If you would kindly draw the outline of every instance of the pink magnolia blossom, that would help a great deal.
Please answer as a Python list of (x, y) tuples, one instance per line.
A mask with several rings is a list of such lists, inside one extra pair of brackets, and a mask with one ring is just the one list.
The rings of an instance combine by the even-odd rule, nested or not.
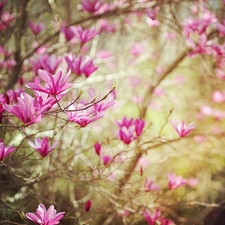
[(32, 213), (26, 213), (26, 217), (30, 220), (39, 224), (40, 225), (54, 225), (59, 224), (59, 222), (64, 216), (65, 212), (59, 212), (58, 214), (56, 210), (55, 210), (53, 205), (50, 206), (48, 210), (46, 210), (46, 208), (43, 204), (39, 204), (39, 205), (36, 211), (36, 214)]
[(90, 209), (92, 204), (91, 200), (88, 200), (85, 204), (85, 210), (87, 213)]
[(36, 106), (36, 100), (29, 95), (25, 93), (22, 93), (17, 99), (18, 103), (16, 103), (12, 105), (4, 104), (4, 109), (12, 114), (21, 120), (27, 126), (41, 121), (42, 114), (49, 108), (49, 105), (46, 105), (42, 107), (41, 108)]
[(157, 184), (151, 179), (146, 178), (144, 185), (145, 189), (146, 192), (157, 191), (159, 191), (161, 189), (158, 184)]
[(172, 190), (176, 189), (182, 186), (185, 186), (187, 184), (187, 180), (185, 179), (180, 176), (178, 176), (173, 173), (168, 173), (168, 188)]
[(122, 120), (122, 121), (117, 122), (117, 124), (119, 127), (119, 137), (124, 143), (128, 145), (129, 144), (134, 140), (138, 138), (137, 137), (141, 136), (143, 129), (145, 125), (145, 121), (144, 120), (136, 119), (134, 121), (134, 118), (128, 119), (127, 119), (125, 115)]
[(101, 161), (102, 159), (103, 163), (105, 166), (111, 162), (112, 158), (112, 157), (108, 155), (103, 155), (105, 156), (101, 156)]
[(76, 28), (75, 26), (68, 26), (70, 27), (65, 27), (61, 28), (61, 31), (64, 35), (67, 41), (68, 41), (72, 40), (75, 36), (75, 32)]
[(100, 10), (100, 9), (103, 5), (105, 3), (101, 2), (97, 1), (99, 0), (81, 0), (81, 2), (83, 10), (91, 13), (95, 13)]
[(96, 28), (85, 29), (83, 30), (81, 26), (77, 26), (75, 30), (74, 31), (75, 35), (79, 40), (80, 42), (84, 44), (85, 43), (91, 40), (97, 35), (100, 33), (94, 29)]
[(186, 124), (183, 120), (182, 122), (179, 121), (178, 120), (176, 124), (172, 122), (173, 123), (171, 123), (174, 128), (177, 132), (181, 138), (185, 137), (186, 135), (194, 129), (195, 129), (195, 127), (194, 122), (191, 123), (187, 125)]
[(17, 148), (11, 147), (6, 147), (2, 141), (0, 139), (0, 161), (1, 161), (9, 154)]
[(92, 59), (85, 57), (79, 56), (76, 58), (73, 56), (69, 56), (71, 57), (66, 56), (65, 59), (68, 65), (69, 69), (71, 69), (76, 75), (80, 75), (84, 74), (87, 78), (95, 71), (96, 71), (98, 67), (96, 67), (93, 63)]
[(146, 13), (148, 16), (147, 21), (150, 26), (158, 26), (159, 24), (159, 22), (156, 17), (160, 9), (160, 7), (158, 6), (154, 8), (148, 8), (146, 9)]
[(40, 70), (39, 68), (38, 73), (41, 78), (45, 83), (45, 87), (42, 87), (42, 86), (38, 77), (37, 79), (36, 77), (35, 82), (31, 82), (26, 84), (26, 87), (30, 88), (33, 90), (35, 90), (46, 93), (52, 96), (56, 96), (65, 91), (69, 89), (72, 85), (71, 83), (67, 83), (67, 81), (70, 75), (70, 71), (64, 76), (63, 77), (62, 70), (58, 70), (55, 75), (53, 75), (48, 72), (44, 70)]
[(225, 101), (225, 92), (223, 91), (224, 92), (218, 91), (214, 91), (212, 97), (213, 102), (217, 103), (221, 103)]
[(161, 217), (160, 220), (160, 225), (175, 225), (174, 222), (168, 219), (166, 219), (163, 217)]
[(143, 45), (144, 44), (139, 43), (135, 43), (132, 47), (131, 45), (130, 52), (134, 57), (137, 57), (141, 55), (141, 53), (142, 55), (145, 49)]
[(55, 73), (56, 70), (62, 60), (62, 58), (58, 57), (57, 56), (53, 54), (53, 55), (44, 54), (43, 56), (39, 58), (42, 68), (39, 68), (45, 70), (50, 73), (52, 74)]
[(10, 12), (5, 11), (1, 13), (0, 18), (1, 16), (0, 23), (0, 31), (5, 31), (9, 26), (12, 22), (14, 18), (14, 15), (9, 13)]
[(43, 157), (47, 156), (56, 146), (58, 143), (58, 141), (54, 142), (52, 146), (49, 146), (49, 141), (47, 137), (45, 137), (42, 139), (41, 139), (37, 137), (36, 139), (35, 137), (35, 141), (34, 143), (30, 141), (28, 141), (29, 145), (37, 150), (41, 155)]
[(110, 33), (114, 33), (116, 30), (116, 25), (111, 23), (108, 23), (110, 22), (104, 19), (101, 19), (99, 22), (99, 28), (100, 26), (99, 30), (100, 34), (102, 32)]
[(209, 41), (208, 42), (206, 33), (204, 33), (200, 35), (198, 41), (196, 42), (193, 40), (189, 38), (186, 38), (186, 41), (189, 46), (193, 48), (193, 50), (189, 55), (190, 57), (194, 57), (197, 54), (209, 54), (213, 53), (212, 42), (213, 41)]
[(151, 214), (149, 210), (148, 211), (147, 209), (143, 211), (143, 215), (145, 219), (148, 223), (150, 225), (156, 225), (156, 223), (159, 219), (161, 215), (161, 212), (158, 210), (156, 210), (153, 214), (153, 215)]
[(31, 21), (29, 22), (29, 26), (31, 30), (34, 35), (38, 35), (44, 28), (45, 30), (45, 26), (40, 22), (36, 23), (36, 24)]
[(187, 179), (187, 185), (193, 188), (196, 187), (199, 182), (199, 179), (197, 178), (191, 178)]

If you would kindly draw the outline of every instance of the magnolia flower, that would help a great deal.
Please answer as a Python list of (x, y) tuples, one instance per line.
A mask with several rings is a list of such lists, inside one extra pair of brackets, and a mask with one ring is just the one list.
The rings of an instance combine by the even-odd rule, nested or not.
[(121, 122), (117, 122), (117, 126), (118, 125), (120, 129), (119, 130), (119, 137), (124, 143), (128, 145), (129, 144), (138, 137), (141, 136), (143, 129), (145, 125), (145, 121), (143, 120), (138, 119), (134, 120), (134, 118), (128, 119), (124, 116)]
[(195, 129), (195, 125), (194, 122), (191, 123), (187, 125), (186, 124), (184, 121), (180, 122), (181, 121), (177, 121), (177, 124), (174, 124), (172, 121), (171, 123), (174, 128), (177, 132), (181, 138), (185, 137), (186, 135), (194, 129)]
[(55, 55), (53, 55), (55, 54), (51, 55), (46, 54), (42, 56), (38, 61), (40, 62), (41, 66), (40, 70), (41, 68), (42, 70), (42, 68), (48, 72), (52, 74), (55, 73), (56, 70), (58, 66), (62, 60), (62, 58)]
[(67, 83), (67, 81), (70, 75), (70, 70), (64, 77), (62, 74), (62, 70), (58, 70), (55, 75), (53, 75), (48, 72), (44, 70), (39, 69), (38, 72), (38, 73), (41, 78), (45, 83), (45, 87), (42, 87), (39, 79), (37, 78), (36, 77), (35, 82), (31, 82), (26, 84), (26, 87), (30, 88), (33, 90), (35, 90), (46, 93), (50, 95), (55, 96), (65, 91), (71, 87), (72, 85), (71, 83)]
[(21, 96), (17, 98), (18, 104), (10, 105), (6, 104), (4, 105), (4, 109), (12, 114), (21, 120), (27, 126), (41, 121), (41, 116), (49, 107), (49, 105), (45, 105), (42, 107), (37, 107), (36, 104), (36, 100), (29, 95), (25, 93), (23, 93), (20, 95)]
[(107, 165), (112, 159), (112, 157), (107, 155), (103, 155), (105, 156), (101, 156), (101, 158), (103, 162), (104, 165)]
[(100, 33), (93, 28), (83, 30), (81, 26), (77, 26), (76, 29), (74, 29), (75, 36), (80, 40), (80, 42), (84, 44), (85, 43), (89, 41), (90, 40), (92, 40), (95, 36), (99, 34)]
[(46, 210), (45, 206), (43, 204), (39, 204), (39, 205), (36, 211), (36, 214), (32, 213), (26, 213), (26, 217), (30, 220), (37, 223), (41, 225), (54, 225), (59, 224), (59, 222), (64, 216), (65, 212), (60, 212), (56, 214), (57, 211), (55, 210), (53, 205), (52, 204), (46, 212)]
[(69, 69), (71, 69), (76, 75), (80, 75), (84, 74), (87, 79), (93, 72), (97, 70), (98, 66), (97, 68), (93, 63), (93, 60), (87, 57), (78, 56), (78, 57), (71, 56), (71, 57), (66, 56), (65, 59), (68, 65)]
[(187, 184), (187, 180), (183, 178), (180, 176), (178, 176), (172, 173), (168, 173), (168, 185), (169, 189), (173, 190), (178, 188)]
[(161, 215), (161, 212), (158, 210), (156, 210), (153, 214), (153, 215), (149, 212), (150, 211), (146, 209), (145, 211), (144, 209), (143, 215), (145, 219), (148, 223), (150, 225), (155, 225), (156, 223), (159, 219)]
[(91, 13), (95, 13), (96, 12), (102, 7), (103, 3), (98, 1), (99, 0), (81, 0), (81, 2), (83, 10)]
[(98, 113), (90, 107), (91, 108), (86, 109), (81, 109), (83, 108), (85, 108), (85, 105), (84, 105), (80, 107), (81, 108), (79, 111), (79, 108), (75, 104), (68, 106), (68, 113), (67, 113), (69, 121), (74, 122), (76, 122), (80, 127), (84, 127), (93, 122), (103, 117), (105, 115), (102, 113)]
[(155, 191), (157, 191), (161, 189), (158, 184), (154, 183), (152, 179), (150, 179), (146, 178), (144, 185), (145, 189), (146, 192)]
[(30, 141), (28, 141), (29, 145), (34, 148), (40, 153), (42, 157), (45, 157), (47, 155), (55, 148), (58, 143), (58, 141), (54, 142), (52, 146), (49, 146), (49, 141), (47, 137), (45, 137), (42, 139), (41, 139), (37, 137), (38, 138), (36, 138), (34, 143)]
[(45, 28), (43, 24), (39, 22), (40, 23), (36, 23), (36, 24), (31, 21), (29, 22), (29, 26), (31, 30), (34, 35), (37, 35)]
[(3, 142), (1, 140), (0, 143), (0, 162), (2, 160), (9, 154), (16, 149), (13, 147), (11, 147), (7, 146), (9, 147), (5, 147)]
[(75, 36), (75, 31), (76, 27), (75, 26), (71, 26), (67, 28), (65, 27), (61, 28), (61, 31), (64, 35), (67, 41), (68, 41), (72, 40)]

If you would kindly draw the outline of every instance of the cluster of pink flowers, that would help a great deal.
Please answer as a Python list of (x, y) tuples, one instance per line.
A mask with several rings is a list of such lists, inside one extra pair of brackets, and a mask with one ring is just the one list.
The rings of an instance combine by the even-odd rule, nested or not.
[(87, 29), (83, 29), (80, 25), (76, 27), (75, 26), (65, 27), (61, 28), (61, 30), (65, 37), (67, 41), (71, 41), (74, 37), (75, 38), (83, 44), (91, 40), (100, 33), (94, 28)]
[(95, 102), (94, 102), (90, 104), (88, 100), (82, 100), (78, 103), (70, 104), (69, 105), (66, 110), (68, 117), (69, 121), (77, 123), (80, 127), (84, 127), (93, 122), (103, 117), (104, 115), (104, 111), (113, 105), (114, 105), (115, 101), (114, 93), (111, 93), (107, 100), (103, 102), (98, 102), (98, 101), (92, 92), (90, 90), (89, 94), (92, 100), (95, 99)]
[(8, 51), (1, 45), (0, 46), (0, 70), (1, 68), (8, 69), (12, 69), (13, 67), (13, 65), (14, 67), (16, 63), (15, 61), (12, 57), (12, 53)]
[(17, 97), (17, 101), (18, 103), (9, 104), (5, 104), (3, 105), (4, 109), (19, 119), (26, 125), (28, 126), (29, 125), (40, 122), (42, 117), (42, 114), (48, 110), (49, 109), (49, 105), (40, 106), (37, 102), (35, 98), (31, 97), (30, 95), (26, 93), (23, 93), (19, 96), (21, 97)]
[(120, 140), (122, 140), (125, 144), (129, 145), (132, 141), (136, 140), (137, 138), (141, 136), (143, 129), (145, 125), (145, 121), (143, 120), (131, 118), (132, 119), (127, 119), (125, 115), (122, 120), (117, 122), (117, 124), (119, 127), (119, 133), (118, 133)]
[(207, 30), (211, 25), (216, 23), (217, 21), (216, 17), (205, 7), (204, 10), (202, 17), (200, 17), (194, 18), (194, 17), (186, 19), (183, 23), (183, 33), (186, 39), (187, 44), (191, 47), (192, 47), (193, 51), (190, 54), (191, 57), (196, 55), (197, 54), (209, 54), (220, 55), (221, 53), (221, 48), (220, 46), (213, 43), (212, 41), (208, 40), (207, 34)]
[(97, 141), (94, 145), (95, 152), (100, 158), (105, 166), (110, 162), (112, 161), (112, 157), (109, 155), (105, 155), (107, 154), (102, 153), (102, 145), (98, 142)]
[(87, 79), (93, 72), (97, 70), (98, 66), (97, 68), (93, 63), (93, 60), (87, 57), (85, 57), (79, 56), (75, 58), (75, 57), (71, 55), (72, 56), (66, 56), (65, 59), (68, 65), (69, 69), (71, 69), (76, 75), (80, 75), (84, 74)]

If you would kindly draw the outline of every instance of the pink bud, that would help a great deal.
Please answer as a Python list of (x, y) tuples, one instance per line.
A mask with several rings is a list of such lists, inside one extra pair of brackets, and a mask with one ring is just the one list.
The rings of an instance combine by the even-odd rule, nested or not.
[(98, 142), (96, 142), (94, 146), (96, 154), (99, 155), (100, 155), (101, 148), (101, 144)]
[(106, 165), (113, 159), (111, 157), (106, 155), (107, 156), (102, 156), (101, 158), (102, 160), (104, 165)]
[(88, 212), (90, 210), (92, 202), (89, 200), (85, 203), (85, 211)]

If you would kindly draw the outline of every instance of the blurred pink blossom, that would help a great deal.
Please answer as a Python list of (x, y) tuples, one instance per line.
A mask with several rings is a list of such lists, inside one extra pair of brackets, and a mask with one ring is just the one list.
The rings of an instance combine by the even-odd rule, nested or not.
[(100, 10), (101, 6), (102, 7), (104, 3), (103, 2), (99, 2), (99, 0), (81, 0), (81, 2), (83, 10), (91, 13), (95, 13)]
[(76, 39), (77, 37), (79, 41), (84, 44), (85, 43), (91, 40), (100, 33), (96, 30), (94, 29), (96, 28), (84, 29), (84, 31), (80, 25), (78, 26), (74, 29), (74, 33), (76, 37)]
[(104, 165), (106, 165), (110, 163), (112, 159), (112, 157), (108, 155), (103, 155), (102, 157), (101, 155), (101, 160), (102, 160)]
[(159, 191), (161, 189), (158, 184), (157, 184), (151, 179), (146, 178), (144, 185), (145, 189), (146, 192), (157, 191)]
[(212, 97), (213, 102), (217, 103), (221, 103), (225, 101), (225, 92), (223, 92), (216, 90), (218, 91), (214, 91)]
[(99, 22), (99, 28), (100, 26), (99, 30), (100, 34), (102, 32), (110, 33), (114, 33), (116, 30), (116, 25), (115, 25), (104, 19), (101, 19)]
[(77, 106), (76, 104), (73, 104), (68, 107), (68, 111), (67, 113), (69, 121), (77, 123), (80, 127), (85, 127), (89, 124), (103, 117), (105, 115), (102, 113), (97, 113), (92, 107), (85, 109), (83, 108), (86, 108), (85, 104)]
[(31, 21), (28, 23), (31, 30), (34, 35), (38, 35), (41, 31), (45, 29), (45, 26), (40, 22), (36, 23), (36, 24)]
[(80, 75), (84, 74), (87, 79), (93, 72), (97, 70), (98, 67), (93, 64), (93, 60), (88, 57), (85, 57), (79, 56), (75, 58), (74, 56), (70, 55), (71, 56), (66, 56), (65, 59), (68, 65), (69, 69), (71, 69), (76, 75)]
[(206, 142), (207, 138), (206, 136), (202, 135), (195, 135), (194, 137), (194, 141), (199, 143), (203, 143)]
[(0, 161), (1, 161), (8, 155), (13, 151), (17, 148), (11, 147), (6, 147), (2, 141), (0, 139)]
[(146, 9), (146, 13), (148, 17), (147, 16), (147, 21), (150, 26), (158, 26), (159, 24), (159, 22), (156, 17), (160, 9), (160, 8), (161, 7), (157, 6), (154, 8), (148, 8)]
[(135, 44), (131, 46), (130, 51), (131, 54), (136, 57), (140, 56), (144, 51), (145, 48), (144, 48), (143, 44), (139, 43), (135, 43)]
[(60, 220), (64, 217), (65, 212), (62, 212), (56, 213), (57, 211), (55, 210), (53, 205), (52, 204), (46, 212), (46, 210), (45, 206), (43, 204), (39, 204), (39, 205), (36, 211), (36, 214), (32, 213), (26, 213), (26, 217), (30, 220), (39, 224), (40, 225), (54, 225), (58, 224)]
[(143, 129), (145, 125), (145, 121), (143, 120), (131, 118), (132, 119), (127, 119), (125, 115), (122, 120), (116, 123), (119, 127), (119, 137), (124, 143), (128, 145), (129, 144), (134, 140), (138, 138), (137, 137), (141, 136)]
[(150, 225), (156, 225), (156, 223), (159, 219), (161, 215), (161, 212), (158, 210), (156, 210), (152, 215), (148, 209), (147, 209), (143, 211), (143, 215), (145, 219), (148, 223)]
[(168, 173), (168, 188), (172, 190), (176, 189), (187, 184), (187, 180), (183, 178), (180, 176), (175, 175), (174, 173)]
[(35, 137), (35, 141), (34, 143), (30, 141), (28, 141), (28, 142), (31, 147), (36, 149), (41, 155), (43, 157), (47, 156), (56, 146), (58, 143), (58, 141), (54, 142), (51, 147), (50, 145), (49, 147), (49, 141), (47, 137), (45, 137), (42, 139), (41, 139), (37, 137), (36, 139)]
[(72, 40), (75, 36), (75, 32), (76, 28), (75, 26), (71, 26), (67, 27), (63, 27), (62, 26), (61, 31), (64, 35), (67, 41), (68, 41)]
[(181, 138), (185, 137), (186, 135), (194, 129), (195, 129), (195, 125), (194, 122), (191, 123), (187, 125), (184, 121), (177, 121), (177, 123), (171, 122), (171, 123), (173, 127), (177, 132)]

